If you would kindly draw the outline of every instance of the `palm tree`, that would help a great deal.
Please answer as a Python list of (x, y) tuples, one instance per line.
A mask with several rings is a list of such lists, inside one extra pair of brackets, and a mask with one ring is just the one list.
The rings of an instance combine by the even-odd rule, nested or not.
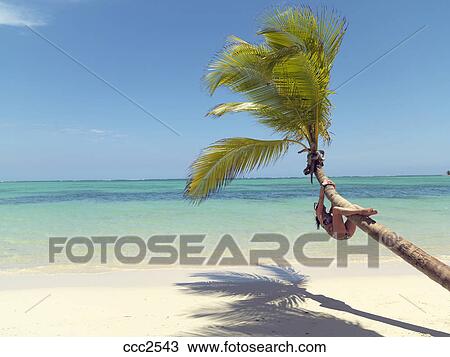
[[(320, 184), (327, 178), (322, 170), (323, 151), (319, 150), (319, 145), (330, 143), (331, 105), (330, 73), (347, 27), (346, 20), (332, 11), (322, 10), (316, 13), (307, 6), (277, 10), (267, 17), (259, 34), (265, 40), (260, 44), (252, 44), (234, 36), (230, 37), (224, 48), (211, 63), (204, 81), (212, 95), (218, 87), (226, 87), (244, 97), (246, 101), (219, 104), (209, 112), (207, 116), (220, 117), (228, 113), (247, 112), (256, 117), (257, 121), (273, 130), (281, 138), (277, 140), (263, 140), (241, 137), (222, 139), (207, 147), (192, 165), (185, 191), (186, 197), (198, 203), (222, 188), (236, 177), (275, 162), (293, 146), (308, 154), (305, 174), (315, 175)], [(405, 260), (445, 287), (450, 290), (450, 267), (446, 265), (369, 217), (353, 216), (349, 218), (373, 238), (382, 243)], [(352, 204), (339, 195), (333, 187), (328, 185), (325, 192), (333, 205), (351, 208)]]

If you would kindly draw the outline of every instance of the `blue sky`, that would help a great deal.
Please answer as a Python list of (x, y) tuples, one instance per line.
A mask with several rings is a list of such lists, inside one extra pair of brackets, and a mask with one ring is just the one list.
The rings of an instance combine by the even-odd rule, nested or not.
[[(0, 180), (184, 178), (190, 163), (205, 146), (223, 137), (244, 136), (264, 139), (274, 136), (247, 115), (233, 115), (220, 120), (206, 119), (203, 115), (214, 105), (234, 97), (225, 90), (220, 90), (211, 98), (202, 85), (201, 78), (210, 59), (222, 46), (227, 36), (233, 34), (250, 41), (258, 41), (256, 33), (261, 16), (273, 7), (296, 3), (273, 1), (234, 1), (56, 0), (16, 1), (0, 0), (0, 41), (2, 45), (0, 93)], [(378, 1), (304, 1), (313, 7), (323, 4), (336, 9), (348, 19), (349, 27), (333, 72), (332, 82), (335, 87), (426, 24), (424, 29), (338, 90), (334, 98), (333, 127), (334, 139), (327, 151), (327, 170), (330, 175), (440, 174), (450, 168), (449, 152), (450, 80), (449, 14), (450, 6), (446, 1)], [(30, 31), (25, 25), (29, 25), (181, 134), (177, 136)], [(259, 176), (300, 176), (305, 160), (293, 151), (281, 161), (255, 174)]]

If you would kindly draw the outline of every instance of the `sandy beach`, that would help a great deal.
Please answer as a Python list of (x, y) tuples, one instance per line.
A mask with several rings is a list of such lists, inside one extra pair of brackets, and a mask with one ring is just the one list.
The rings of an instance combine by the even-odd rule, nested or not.
[[(382, 262), (380, 269), (369, 269), (356, 262), (347, 269), (309, 269), (294, 267), (295, 271), (269, 266), (264, 267), (174, 268), (108, 271), (83, 273), (22, 271), (18, 272), (2, 272), (0, 276), (0, 336), (141, 336), (148, 335), (169, 336), (401, 336), (450, 336), (450, 299), (446, 290), (400, 261)], [(306, 284), (304, 275), (308, 276)]]

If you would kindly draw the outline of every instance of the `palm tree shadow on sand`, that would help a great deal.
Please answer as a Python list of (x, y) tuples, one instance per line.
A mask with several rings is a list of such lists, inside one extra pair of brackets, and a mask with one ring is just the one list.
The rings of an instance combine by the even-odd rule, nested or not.
[(192, 276), (205, 279), (205, 281), (175, 284), (189, 293), (196, 294), (215, 294), (219, 296), (239, 298), (227, 304), (221, 309), (204, 309), (192, 315), (193, 318), (201, 318), (211, 320), (212, 324), (191, 335), (212, 336), (314, 336), (382, 336), (376, 332), (366, 329), (357, 324), (337, 318), (329, 314), (309, 311), (300, 306), (307, 299), (311, 299), (319, 303), (323, 307), (338, 311), (342, 311), (416, 332), (433, 336), (450, 336), (449, 334), (420, 326), (354, 309), (342, 301), (308, 292), (306, 288), (307, 278), (291, 268), (271, 266), (261, 266), (270, 273), (270, 277), (263, 275), (231, 272), (199, 273)]

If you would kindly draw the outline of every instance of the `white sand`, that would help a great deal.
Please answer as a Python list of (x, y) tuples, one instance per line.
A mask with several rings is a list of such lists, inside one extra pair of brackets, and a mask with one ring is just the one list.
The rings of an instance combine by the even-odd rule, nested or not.
[[(368, 269), (358, 265), (347, 269), (300, 269), (310, 276), (306, 286), (296, 284), (295, 276), (283, 277), (283, 281), (268, 278), (277, 275), (277, 270), (251, 267), (203, 269), (199, 268), (173, 268), (95, 273), (83, 273), (5, 272), (0, 274), (0, 336), (103, 336), (186, 335), (321, 336), (421, 336), (450, 334), (450, 293), (402, 262), (383, 263), (381, 269)], [(205, 274), (218, 273), (214, 276), (191, 277), (198, 272)], [(257, 275), (230, 275), (230, 272), (252, 273)], [(305, 296), (305, 302), (299, 302), (298, 296)], [(191, 284), (208, 280), (212, 283)]]

